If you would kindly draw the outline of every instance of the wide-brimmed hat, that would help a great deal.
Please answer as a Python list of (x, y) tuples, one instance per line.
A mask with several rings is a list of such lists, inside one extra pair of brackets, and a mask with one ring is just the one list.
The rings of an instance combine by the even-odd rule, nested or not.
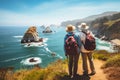
[(82, 24), (77, 27), (81, 30), (85, 30), (89, 29), (89, 26), (86, 25), (86, 23), (80, 23)]
[(73, 32), (75, 30), (75, 26), (74, 26), (70, 24), (71, 25), (67, 25), (66, 30), (66, 32)]

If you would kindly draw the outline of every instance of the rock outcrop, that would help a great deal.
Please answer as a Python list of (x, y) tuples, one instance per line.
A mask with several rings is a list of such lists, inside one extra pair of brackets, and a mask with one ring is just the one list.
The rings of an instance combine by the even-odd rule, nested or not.
[(29, 28), (28, 29), (24, 35), (21, 41), (21, 43), (25, 43), (36, 42), (42, 42), (42, 38), (40, 38), (38, 33), (36, 29), (38, 29), (34, 26), (32, 26)]
[(53, 31), (49, 28), (51, 27), (46, 27), (44, 31), (42, 32), (45, 33), (51, 33)]

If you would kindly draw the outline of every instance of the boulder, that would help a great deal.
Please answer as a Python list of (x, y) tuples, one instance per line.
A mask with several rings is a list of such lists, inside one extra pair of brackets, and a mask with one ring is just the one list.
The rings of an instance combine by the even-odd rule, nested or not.
[(36, 42), (42, 42), (43, 41), (42, 38), (40, 38), (38, 33), (36, 29), (38, 29), (34, 26), (32, 26), (29, 28), (28, 29), (25, 33), (21, 41), (21, 43), (25, 43)]

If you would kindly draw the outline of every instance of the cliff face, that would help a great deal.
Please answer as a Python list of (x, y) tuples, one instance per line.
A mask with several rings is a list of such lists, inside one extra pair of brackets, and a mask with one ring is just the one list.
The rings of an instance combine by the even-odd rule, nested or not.
[(97, 38), (98, 37), (106, 36), (106, 40), (109, 40), (117, 38), (120, 39), (120, 35), (119, 37), (120, 31), (120, 13), (118, 13), (111, 16), (108, 16), (96, 19), (97, 20), (92, 21), (90, 26), (92, 31), (96, 34)]
[(38, 35), (38, 31), (37, 33), (36, 28), (37, 27), (33, 26), (29, 28), (28, 29), (25, 33), (21, 41), (21, 43), (34, 42), (38, 42), (40, 39)]

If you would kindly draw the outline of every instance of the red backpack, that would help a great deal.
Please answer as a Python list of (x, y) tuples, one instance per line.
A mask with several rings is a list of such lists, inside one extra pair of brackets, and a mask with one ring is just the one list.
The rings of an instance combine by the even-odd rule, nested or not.
[(78, 47), (76, 39), (75, 41), (74, 35), (68, 36), (67, 34), (68, 37), (65, 42), (65, 46), (66, 52), (68, 55), (74, 55), (78, 53), (77, 49), (78, 51)]
[(94, 37), (89, 33), (84, 32), (82, 33), (86, 34), (86, 36), (85, 43), (83, 44), (85, 49), (91, 51), (96, 49), (96, 42)]

